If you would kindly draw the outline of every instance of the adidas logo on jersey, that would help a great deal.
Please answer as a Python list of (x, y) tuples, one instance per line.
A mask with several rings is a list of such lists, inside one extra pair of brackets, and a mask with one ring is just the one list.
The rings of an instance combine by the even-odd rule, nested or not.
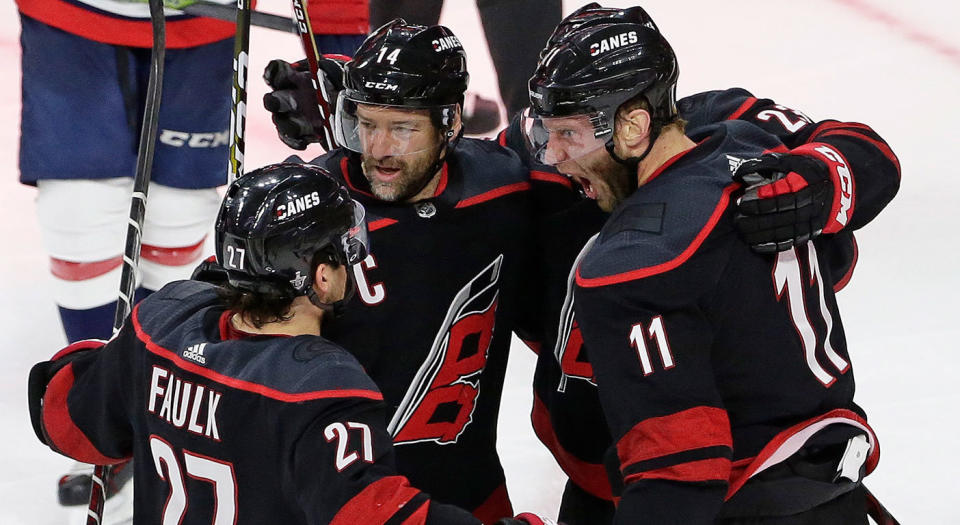
[(728, 154), (726, 156), (728, 160), (731, 173), (735, 173), (740, 166), (744, 161), (745, 159), (738, 158)]
[(634, 44), (638, 42), (637, 31), (628, 31), (612, 37), (605, 38), (599, 42), (591, 43), (589, 47), (590, 52), (590, 56), (598, 56), (604, 53), (630, 44)]
[(206, 364), (206, 359), (204, 355), (204, 350), (207, 343), (201, 343), (196, 345), (193, 345), (184, 350), (182, 354), (183, 358), (202, 364)]
[(281, 204), (276, 207), (276, 216), (277, 220), (282, 220), (291, 217), (320, 204), (319, 193), (315, 191), (311, 193), (289, 201), (285, 204)]

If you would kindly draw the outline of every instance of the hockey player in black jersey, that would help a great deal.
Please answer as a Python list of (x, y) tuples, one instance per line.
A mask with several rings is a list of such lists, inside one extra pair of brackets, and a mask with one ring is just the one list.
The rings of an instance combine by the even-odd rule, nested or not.
[[(858, 210), (847, 153), (858, 154), (856, 141), (869, 142), (867, 134), (852, 133), (845, 152), (825, 139), (792, 149), (754, 125), (738, 122), (707, 126), (686, 137), (673, 100), (677, 71), (672, 50), (652, 23), (613, 22), (577, 28), (547, 51), (531, 83), (532, 117), (525, 127), (537, 158), (576, 178), (611, 216), (598, 235), (586, 244), (576, 268), (574, 307), (616, 450), (623, 488), (615, 523), (866, 523), (866, 512), (861, 477), (875, 467), (880, 449), (861, 411), (853, 402), (853, 381), (833, 290), (843, 279), (828, 262), (851, 243), (841, 232), (864, 225), (889, 199)], [(786, 251), (761, 256), (737, 239), (735, 199), (741, 195), (744, 214), (791, 214), (808, 213), (806, 222), (775, 217), (786, 232), (763, 231), (759, 237), (782, 236), (771, 244), (755, 243), (757, 252)], [(745, 189), (730, 177), (733, 170), (750, 185)], [(821, 192), (831, 194), (822, 211), (806, 204), (825, 204)]]
[[(346, 66), (335, 112), (338, 147), (313, 162), (335, 173), (367, 211), (373, 250), (355, 269), (359, 303), (329, 327), (328, 336), (353, 352), (383, 393), (399, 471), (437, 500), (466, 508), (487, 524), (512, 513), (496, 448), (497, 416), (514, 318), (519, 312), (519, 281), (524, 275), (532, 232), (528, 173), (515, 154), (493, 142), (461, 138), (462, 99), (468, 80), (464, 51), (457, 37), (445, 27), (411, 25), (398, 20), (375, 31)], [(279, 88), (290, 69), (276, 64), (267, 73), (267, 81)], [(276, 94), (268, 94), (268, 106), (290, 110), (306, 106), (283, 103)], [(290, 111), (279, 112), (276, 118), (282, 134), (290, 122)]]
[[(534, 382), (535, 391), (532, 418), (535, 431), (569, 477), (560, 508), (560, 520), (572, 524), (609, 522), (614, 512), (613, 494), (603, 462), (611, 441), (598, 400), (593, 371), (573, 307), (574, 262), (584, 243), (599, 230), (607, 216), (591, 201), (558, 205), (559, 210), (541, 220), (539, 235), (545, 250), (538, 265), (545, 283), (543, 287), (545, 310), (537, 340), (539, 351)], [(678, 100), (679, 117), (687, 121), (687, 134), (697, 134), (700, 127), (728, 120), (747, 120), (780, 139), (790, 150), (812, 142), (828, 143), (842, 153), (850, 163), (851, 177), (856, 180), (857, 224), (832, 235), (835, 240), (827, 261), (835, 275), (842, 276), (833, 289), (838, 292), (851, 276), (857, 257), (852, 230), (870, 220), (891, 200), (899, 185), (899, 161), (880, 136), (864, 124), (827, 120), (814, 123), (804, 115), (767, 99), (758, 99), (742, 88), (699, 93)], [(781, 209), (768, 204), (758, 209), (758, 189), (741, 199), (735, 221), (743, 239), (761, 253), (776, 248), (785, 249), (824, 226), (826, 214), (810, 218), (811, 211), (832, 198), (828, 170), (816, 162), (795, 155), (785, 154), (765, 159), (791, 165), (797, 174), (813, 181), (809, 186), (782, 192), (778, 199)], [(619, 21), (650, 25), (654, 24), (642, 8), (605, 8), (591, 3), (565, 18), (548, 43), (548, 50), (576, 28)], [(501, 144), (515, 150), (533, 170), (550, 171), (553, 167), (540, 165), (526, 147), (519, 118), (498, 137)], [(628, 172), (615, 164), (613, 182), (627, 186)], [(811, 199), (810, 189), (816, 187), (818, 193)], [(796, 202), (803, 203), (798, 212)]]
[(38, 437), (56, 451), (82, 461), (109, 465), (133, 457), (136, 465), (134, 523), (449, 523), (480, 524), (469, 512), (433, 501), (396, 473), (391, 439), (386, 430), (382, 395), (353, 356), (319, 334), (352, 293), (354, 285), (348, 270), (368, 255), (363, 209), (323, 168), (280, 163), (257, 170), (235, 181), (228, 189), (216, 224), (217, 258), (229, 278), (223, 287), (199, 281), (175, 281), (137, 305), (114, 340), (76, 342), (33, 368), (30, 378), (30, 411)]

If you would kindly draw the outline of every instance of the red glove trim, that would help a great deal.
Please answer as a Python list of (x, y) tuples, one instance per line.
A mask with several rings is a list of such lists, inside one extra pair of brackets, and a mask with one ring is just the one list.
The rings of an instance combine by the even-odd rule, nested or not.
[(69, 364), (58, 372), (50, 381), (44, 396), (43, 413), (43, 425), (51, 444), (58, 450), (72, 458), (82, 462), (104, 465), (117, 464), (126, 458), (112, 458), (105, 455), (96, 448), (85, 434), (76, 424), (70, 414), (67, 398), (74, 383), (73, 365)]
[(800, 175), (794, 172), (790, 172), (783, 178), (771, 184), (766, 184), (758, 188), (757, 197), (763, 199), (767, 199), (796, 192), (807, 186), (806, 180)]
[(95, 339), (88, 339), (75, 342), (69, 345), (56, 353), (49, 361), (56, 361), (76, 352), (84, 350), (97, 349), (105, 345), (106, 341)]
[(815, 158), (825, 163), (829, 171), (831, 180), (835, 189), (833, 201), (827, 220), (822, 232), (826, 234), (835, 233), (839, 231), (848, 224), (853, 215), (855, 203), (855, 188), (854, 179), (846, 159), (835, 147), (822, 143), (810, 143), (791, 150), (791, 154), (807, 155)]

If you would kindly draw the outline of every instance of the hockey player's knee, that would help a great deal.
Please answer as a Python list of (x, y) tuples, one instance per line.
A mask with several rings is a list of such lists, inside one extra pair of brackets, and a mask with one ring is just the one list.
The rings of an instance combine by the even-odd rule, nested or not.
[(141, 264), (142, 286), (150, 290), (157, 290), (170, 281), (189, 278), (192, 271), (206, 252), (205, 241), (219, 206), (220, 197), (215, 189), (181, 189), (157, 184), (151, 186), (145, 220)]

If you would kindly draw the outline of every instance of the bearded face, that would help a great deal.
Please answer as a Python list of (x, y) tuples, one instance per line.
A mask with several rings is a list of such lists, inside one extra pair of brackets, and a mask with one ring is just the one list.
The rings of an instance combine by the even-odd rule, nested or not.
[(416, 110), (360, 104), (357, 108), (358, 132), (362, 147), (362, 171), (369, 182), (374, 196), (385, 201), (400, 202), (412, 199), (423, 189), (436, 174), (437, 170), (431, 168), (439, 157), (443, 143), (443, 138), (430, 119), (429, 110), (423, 109)]

